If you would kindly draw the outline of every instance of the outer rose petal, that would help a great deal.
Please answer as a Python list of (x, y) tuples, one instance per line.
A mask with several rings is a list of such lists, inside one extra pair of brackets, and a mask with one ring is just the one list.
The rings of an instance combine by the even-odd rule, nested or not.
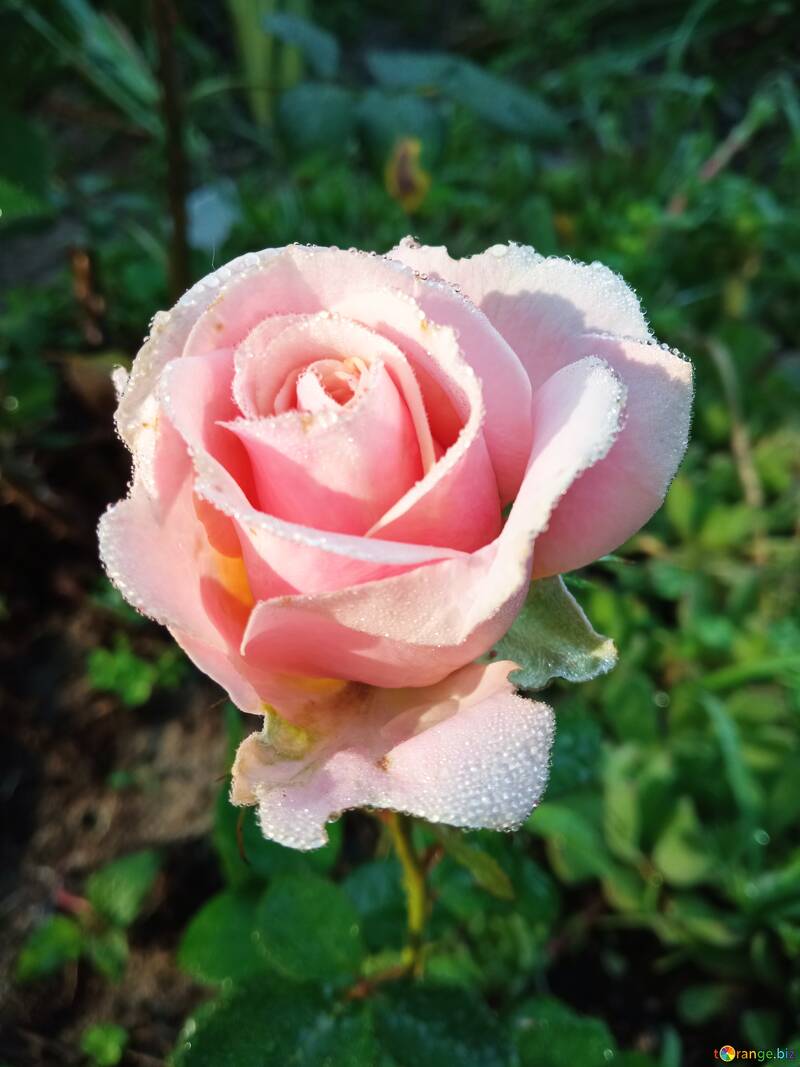
[[(153, 503), (140, 483), (135, 483), (130, 496), (109, 509), (101, 519), (99, 529), (100, 554), (111, 580), (134, 607), (166, 626), (197, 666), (227, 690), (232, 700), (243, 710), (257, 711), (266, 695), (259, 696), (250, 678), (252, 670), (238, 655), (236, 619), (218, 617), (215, 625), (204, 602), (201, 578), (202, 564), (197, 563), (198, 542), (202, 542), (203, 529), (194, 512), (189, 484), (185, 484), (167, 515), (156, 516)], [(214, 581), (209, 573), (206, 581)]]
[(245, 662), (238, 651), (243, 625), (242, 613), (247, 595), (237, 578), (241, 573), (241, 559), (217, 553), (207, 541), (187, 479), (166, 513), (148, 496), (141, 481), (134, 484), (131, 495), (108, 510), (99, 523), (100, 554), (111, 580), (134, 607), (167, 627), (174, 638), (198, 668), (224, 688), (237, 706), (247, 712), (262, 712), (265, 700), (289, 712), (308, 703), (309, 686), (314, 693), (318, 686), (312, 679), (298, 679)]
[(692, 367), (688, 361), (657, 345), (586, 334), (574, 340), (570, 347), (575, 359), (590, 353), (602, 357), (618, 374), (627, 387), (625, 426), (607, 456), (584, 473), (564, 496), (537, 542), (534, 564), (534, 578), (575, 570), (614, 550), (642, 527), (660, 506), (686, 448), (689, 433), (692, 393)]
[(259, 734), (251, 734), (240, 746), (233, 769), (232, 803), (257, 806), (263, 835), (291, 848), (312, 849), (326, 844), (325, 823), (347, 809), (366, 806), (403, 811), (429, 820), (469, 828), (509, 829), (519, 824), (537, 803), (546, 785), (554, 726), (551, 708), (519, 697), (506, 677), (517, 665), (508, 661), (486, 665), (472, 664), (429, 689), (383, 690), (349, 685), (335, 697), (306, 710), (305, 727), (314, 741), (302, 758), (293, 758)]
[(490, 546), (470, 555), (437, 561), (396, 576), (323, 594), (274, 598), (260, 602), (254, 608), (243, 638), (242, 653), (248, 661), (301, 674), (343, 678), (386, 687), (431, 685), (489, 649), (511, 625), (528, 587), (537, 536), (546, 528), (553, 509), (575, 479), (605, 455), (619, 431), (624, 392), (617, 377), (598, 359), (584, 359), (563, 369), (538, 391), (533, 403), (534, 439), (531, 460), (519, 495), (499, 537)]
[(609, 333), (642, 341), (651, 340), (651, 335), (636, 295), (621, 277), (600, 263), (585, 264), (558, 257), (543, 257), (524, 245), (498, 245), (478, 255), (461, 259), (452, 259), (444, 247), (419, 246), (411, 239), (407, 238), (388, 255), (420, 271), (424, 271), (457, 285), (483, 311), (523, 364), (535, 389), (556, 371), (574, 358), (565, 344), (576, 336), (588, 332)]
[(459, 286), (474, 300), (515, 351), (528, 372), (535, 391), (554, 371), (588, 354), (599, 355), (613, 367), (628, 390), (625, 429), (609, 455), (579, 479), (561, 501), (537, 546), (535, 578), (579, 568), (617, 547), (635, 533), (658, 509), (687, 445), (692, 395), (692, 365), (653, 341), (636, 296), (623, 279), (599, 263), (583, 264), (555, 257), (543, 258), (527, 247), (499, 245), (471, 258), (452, 259), (444, 248), (424, 247), (407, 238), (389, 254), (417, 269), (429, 272)]

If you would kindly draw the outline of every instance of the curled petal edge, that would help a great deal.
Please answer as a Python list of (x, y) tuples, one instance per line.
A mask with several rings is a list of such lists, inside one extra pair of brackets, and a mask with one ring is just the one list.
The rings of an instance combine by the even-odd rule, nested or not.
[(325, 824), (352, 808), (390, 809), (467, 829), (510, 829), (520, 824), (538, 802), (546, 786), (555, 719), (549, 706), (520, 697), (507, 677), (518, 666), (509, 660), (489, 664), (470, 664), (429, 688), (388, 690), (350, 683), (318, 701), (309, 701), (303, 727), (284, 724), (267, 708), (265, 732), (251, 734), (240, 746), (234, 763), (231, 802), (239, 807), (256, 805), (263, 836), (286, 846), (306, 851), (327, 843)]

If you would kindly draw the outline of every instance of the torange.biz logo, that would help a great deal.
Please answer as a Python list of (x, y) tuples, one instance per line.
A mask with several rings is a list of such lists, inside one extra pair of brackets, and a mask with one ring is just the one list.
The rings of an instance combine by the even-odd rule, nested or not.
[(730, 1045), (726, 1045), (714, 1050), (714, 1058), (727, 1063), (736, 1060), (753, 1060), (759, 1062), (796, 1060), (796, 1052), (795, 1048), (758, 1049), (736, 1049)]

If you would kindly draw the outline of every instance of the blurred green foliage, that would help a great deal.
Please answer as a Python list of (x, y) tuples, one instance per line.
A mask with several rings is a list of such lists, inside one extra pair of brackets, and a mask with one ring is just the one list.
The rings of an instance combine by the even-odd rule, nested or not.
[[(305, 24), (308, 6), (231, 3), (187, 9), (179, 34), (192, 188), (205, 229), (191, 243), (195, 276), (245, 250), (296, 241), (387, 249), (408, 231), (463, 255), (507, 239), (614, 267), (638, 289), (658, 337), (694, 358), (697, 393), (692, 443), (662, 511), (629, 545), (567, 583), (596, 629), (616, 642), (620, 660), (612, 673), (573, 688), (558, 680), (546, 691), (559, 716), (551, 780), (544, 802), (517, 835), (460, 835), (419, 827), (418, 846), (437, 859), (429, 878), (435, 896), (423, 984), (378, 983), (362, 996), (358, 986), (399, 962), (405, 923), (398, 868), (381, 843), (374, 859), (343, 843), (340, 823), (322, 851), (302, 856), (263, 841), (250, 811), (241, 823), (221, 790), (213, 835), (225, 887), (202, 906), (183, 935), (177, 962), (213, 995), (186, 1026), (173, 1060), (180, 1067), (344, 1064), (550, 1067), (700, 1063), (722, 1042), (800, 1046), (800, 733), (800, 543), (800, 301), (800, 108), (796, 7), (788, 0), (677, 3), (487, 0), (459, 5), (455, 20), (423, 3), (359, 5), (333, 0)], [(138, 5), (121, 4), (117, 17), (73, 0), (44, 13), (28, 6), (0, 17), (19, 36), (8, 112), (1, 115), (0, 201), (4, 239), (53, 241), (54, 218), (66, 219), (92, 256), (105, 295), (104, 346), (132, 353), (153, 310), (167, 304), (163, 153), (150, 26)], [(58, 400), (66, 387), (54, 350), (91, 349), (81, 335), (66, 273), (50, 272), (37, 290), (13, 286), (3, 297), (1, 449), (58, 447)], [(92, 875), (86, 889), (90, 912), (53, 916), (33, 932), (18, 961), (18, 979), (34, 980), (84, 955), (114, 978), (125, 964), (126, 936), (155, 878), (156, 860), (144, 853)], [(168, 648), (144, 660), (120, 634), (89, 657), (89, 682), (131, 705), (147, 702), (154, 686), (180, 684), (179, 663)], [(417, 139), (431, 187), (411, 219), (385, 185), (384, 169), (399, 138)], [(84, 123), (70, 139), (38, 98), (56, 71), (69, 99), (100, 110), (109, 127)], [(115, 1035), (84, 1048), (95, 1063), (113, 1063)], [(109, 139), (121, 149), (122, 166), (107, 151)]]
[(125, 856), (93, 872), (87, 880), (83, 897), (61, 894), (59, 901), (65, 914), (51, 914), (30, 933), (17, 958), (16, 979), (22, 983), (48, 976), (83, 955), (98, 972), (111, 981), (120, 981), (125, 969), (129, 948), (126, 930), (138, 917), (154, 884), (160, 868), (160, 857), (150, 849)]
[(175, 690), (186, 674), (186, 662), (179, 650), (174, 648), (167, 648), (154, 659), (144, 659), (134, 652), (127, 637), (121, 633), (116, 633), (112, 649), (98, 648), (92, 650), (88, 658), (87, 667), (88, 680), (95, 689), (112, 692), (127, 706), (134, 707), (144, 704), (149, 700), (155, 688), (159, 687), (168, 690)]
[(114, 1067), (121, 1062), (128, 1040), (128, 1033), (124, 1028), (112, 1023), (103, 1023), (90, 1026), (84, 1032), (81, 1038), (81, 1049), (88, 1058), (93, 1067)]

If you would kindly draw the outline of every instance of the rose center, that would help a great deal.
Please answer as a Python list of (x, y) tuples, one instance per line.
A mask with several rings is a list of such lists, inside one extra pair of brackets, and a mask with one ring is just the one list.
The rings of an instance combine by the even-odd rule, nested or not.
[(362, 377), (367, 373), (368, 365), (361, 357), (348, 358), (342, 359), (333, 358), (318, 360), (307, 367), (299, 377), (297, 382), (296, 397), (298, 410), (316, 411), (336, 405), (345, 406), (357, 393)]

